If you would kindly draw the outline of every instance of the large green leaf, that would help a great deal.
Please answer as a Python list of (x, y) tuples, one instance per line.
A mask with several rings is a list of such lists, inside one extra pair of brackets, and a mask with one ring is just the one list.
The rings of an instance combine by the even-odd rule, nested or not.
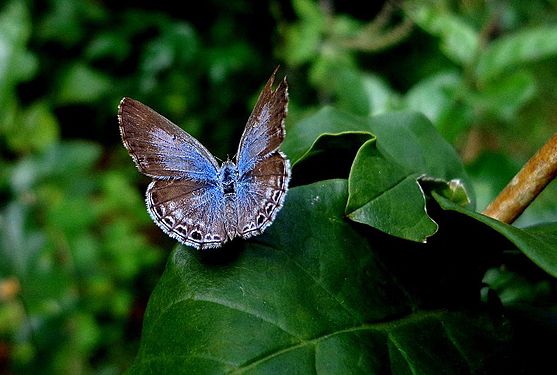
[[(315, 114), (295, 124), (289, 129), (288, 134), (283, 144), (282, 148), (288, 155), (294, 165), (311, 154), (313, 146), (321, 135), (338, 135), (349, 132), (352, 133), (371, 133), (365, 117), (354, 116), (348, 113), (339, 111), (331, 107), (324, 107)], [(356, 147), (357, 149), (361, 144)]]
[[(393, 244), (390, 236), (382, 246), (365, 238), (372, 232), (360, 231), (343, 218), (347, 195), (347, 182), (342, 180), (330, 180), (292, 189), (285, 205), (274, 224), (265, 234), (247, 242), (234, 242), (220, 251), (200, 253), (179, 246), (170, 257), (165, 273), (151, 297), (145, 317), (141, 348), (129, 373), (255, 373), (260, 374), (291, 373), (363, 373), (466, 373), (482, 371), (494, 363), (509, 336), (482, 312), (462, 312), (443, 309), (420, 309), (418, 302), (423, 298), (415, 293), (426, 278), (419, 275), (444, 272), (444, 267), (426, 257), (402, 277), (396, 269), (388, 269), (381, 260), (381, 248), (401, 251), (409, 258), (423, 253), (407, 247), (413, 242)], [(436, 299), (437, 306), (446, 295), (441, 291)], [(429, 285), (423, 289), (430, 293), (438, 289)], [(436, 286), (443, 277), (431, 279)], [(458, 288), (449, 282), (443, 287)]]
[(374, 140), (370, 140), (361, 147), (354, 161), (349, 180), (349, 198), (346, 209), (349, 218), (357, 222), (370, 225), (386, 233), (407, 239), (423, 242), (437, 231), (437, 225), (427, 214), (425, 207), (425, 198), (422, 190), (416, 179), (417, 175), (404, 169), (388, 156), (383, 155), (377, 148)]
[[(283, 148), (292, 161), (294, 166), (302, 160), (312, 156), (317, 140), (324, 135), (342, 135), (347, 133), (370, 134), (369, 136), (359, 137), (360, 141), (364, 141), (373, 137), (377, 137), (377, 148), (384, 154), (389, 155), (401, 166), (411, 172), (445, 180), (462, 179), (470, 195), (472, 191), (468, 178), (456, 151), (441, 136), (426, 117), (416, 112), (392, 112), (369, 117), (361, 117), (342, 112), (330, 107), (326, 107), (315, 114), (292, 126), (285, 140)], [(363, 143), (351, 142), (354, 154)], [(338, 147), (328, 151), (336, 158)]]
[(417, 178), (423, 175), (443, 180), (461, 179), (470, 192), (465, 172), (455, 151), (437, 132), (430, 122), (421, 114), (410, 112), (389, 113), (370, 117), (358, 117), (330, 108), (326, 108), (296, 125), (290, 131), (284, 148), (293, 160), (295, 166), (293, 184), (299, 184), (329, 178), (345, 178), (349, 175), (349, 197), (346, 213), (350, 219), (371, 226), (389, 234), (415, 241), (423, 242), (437, 231), (437, 224), (427, 215), (424, 194), (417, 182)]
[(455, 179), (461, 179), (473, 202), (473, 190), (458, 154), (450, 144), (446, 142), (427, 118), (420, 113), (403, 111), (388, 113), (368, 118), (370, 130), (376, 135), (378, 149), (384, 153), (392, 156), (400, 165), (413, 172), (448, 181)]
[(443, 197), (434, 193), (435, 198), (443, 209), (455, 211), (469, 216), (490, 227), (504, 236), (517, 246), (517, 248), (542, 269), (554, 277), (557, 277), (557, 224), (532, 227), (528, 228), (518, 228), (499, 221), (457, 205)]

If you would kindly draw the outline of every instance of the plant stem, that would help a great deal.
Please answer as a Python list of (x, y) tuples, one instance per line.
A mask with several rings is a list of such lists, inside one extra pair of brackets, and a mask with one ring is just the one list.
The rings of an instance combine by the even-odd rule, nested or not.
[(513, 222), (530, 204), (536, 197), (557, 175), (557, 133), (555, 133), (549, 141), (530, 159), (501, 192), (489, 205), (483, 212), (483, 214), (509, 224)]

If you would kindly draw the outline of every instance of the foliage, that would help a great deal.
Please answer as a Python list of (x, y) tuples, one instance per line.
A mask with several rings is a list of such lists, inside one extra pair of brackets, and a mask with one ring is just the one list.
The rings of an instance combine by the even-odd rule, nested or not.
[[(553, 364), (543, 339), (555, 339), (557, 213), (554, 182), (512, 227), (478, 214), (554, 130), (557, 41), (556, 8), (547, 2), (413, 1), (370, 4), (306, 0), (286, 2), (211, 1), (182, 13), (181, 5), (145, 4), (136, 7), (98, 2), (61, 0), (39, 1), (10, 0), (0, 5), (0, 356), (0, 366), (13, 373), (119, 373), (131, 367), (131, 372), (220, 372), (421, 373), (461, 373), (538, 372)], [(137, 173), (120, 142), (115, 115), (120, 97), (133, 96), (175, 121), (223, 159), (233, 148), (261, 85), (279, 61), (290, 82), (290, 106), (284, 150), (293, 163), (293, 177), (285, 206), (267, 232), (249, 241), (235, 241), (224, 249), (200, 254), (175, 244), (152, 225), (141, 198), (147, 181)]]

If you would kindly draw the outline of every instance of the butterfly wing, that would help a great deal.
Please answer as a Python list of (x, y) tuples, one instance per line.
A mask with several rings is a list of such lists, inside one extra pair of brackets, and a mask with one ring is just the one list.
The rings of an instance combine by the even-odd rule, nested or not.
[(178, 178), (189, 178), (199, 180), (211, 180), (217, 178), (219, 165), (216, 160), (202, 144), (175, 124), (149, 107), (135, 100), (128, 98), (123, 98), (119, 106), (119, 115), (120, 132), (124, 144), (140, 172), (146, 175), (157, 179)]
[(198, 249), (218, 247), (228, 240), (224, 222), (224, 201), (222, 191), (215, 186), (186, 179), (172, 179), (170, 180), (154, 180), (148, 187), (146, 200), (149, 213), (156, 224), (167, 234), (184, 244), (192, 246)]
[(290, 173), (290, 164), (282, 152), (278, 151), (267, 157), (256, 164), (255, 168), (245, 173), (239, 182), (237, 191), (238, 213), (238, 229), (243, 238), (247, 238), (262, 233), (264, 229), (272, 223), (276, 215), (282, 206), (286, 195)]
[(284, 120), (287, 114), (288, 94), (286, 77), (273, 91), (272, 87), (276, 71), (275, 70), (263, 89), (253, 110), (240, 141), (237, 157), (237, 164), (239, 175), (237, 195), (238, 229), (240, 234), (245, 238), (261, 233), (274, 219), (276, 214), (282, 206), (285, 197), (290, 176), (290, 165), (285, 156), (279, 149), (285, 135)]
[(257, 162), (264, 159), (278, 150), (284, 139), (285, 133), (284, 120), (287, 114), (288, 92), (286, 77), (275, 90), (271, 90), (276, 72), (275, 70), (263, 89), (249, 118), (241, 138), (237, 156), (237, 164), (240, 176), (244, 173), (254, 168)]
[(220, 246), (227, 239), (223, 221), (224, 213), (224, 196), (218, 180), (218, 163), (205, 147), (194, 138), (170, 121), (142, 103), (129, 98), (124, 98), (119, 105), (119, 120), (122, 139), (124, 144), (140, 172), (155, 179), (148, 187), (146, 200), (149, 213), (156, 224), (166, 233), (183, 243), (197, 248), (214, 247)]

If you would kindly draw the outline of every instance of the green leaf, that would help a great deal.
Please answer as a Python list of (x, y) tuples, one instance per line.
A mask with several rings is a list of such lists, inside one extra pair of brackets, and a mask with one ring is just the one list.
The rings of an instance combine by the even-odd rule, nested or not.
[(557, 54), (557, 25), (544, 25), (527, 29), (523, 29), (512, 34), (501, 37), (489, 45), (487, 49), (480, 55), (476, 69), (476, 74), (480, 80), (487, 81), (495, 78), (507, 71), (516, 67), (551, 57)]
[[(299, 123), (289, 132), (284, 148), (295, 164), (293, 184), (301, 184), (325, 178), (345, 178), (350, 164), (350, 195), (346, 212), (350, 219), (376, 228), (386, 233), (421, 243), (436, 232), (438, 226), (427, 214), (425, 206), (425, 195), (415, 179), (423, 175), (447, 181), (458, 179), (462, 181), (464, 188), (471, 192), (464, 170), (456, 153), (436, 131), (431, 124), (422, 114), (404, 112), (383, 114), (371, 117), (356, 117), (328, 107)], [(375, 144), (374, 135), (378, 137)], [(328, 164), (328, 168), (321, 167)]]
[(444, 71), (421, 80), (408, 91), (405, 97), (406, 104), (409, 108), (422, 113), (428, 117), (433, 123), (437, 123), (442, 114), (447, 108), (454, 104), (454, 94), (461, 85), (461, 79), (458, 73), (454, 71)]
[[(354, 133), (370, 134), (369, 127), (365, 118), (356, 116), (343, 112), (337, 110), (331, 107), (325, 107), (313, 115), (293, 125), (289, 130), (282, 147), (291, 160), (293, 166), (305, 158), (311, 155), (311, 151), (321, 135), (338, 135), (349, 132)], [(364, 136), (366, 140), (373, 135)]]
[(441, 40), (441, 50), (452, 60), (461, 65), (465, 65), (472, 62), (477, 52), (479, 39), (478, 33), (458, 16), (441, 7), (437, 8), (433, 5), (423, 5), (415, 8), (409, 7), (412, 17), (418, 25), (431, 34), (439, 36)]
[(49, 108), (48, 104), (44, 102), (37, 102), (26, 108), (7, 130), (7, 137), (10, 147), (15, 150), (26, 151), (36, 150), (41, 151), (48, 147), (58, 140), (59, 134), (58, 123), (56, 118)]
[(463, 84), (460, 74), (452, 70), (439, 72), (420, 81), (409, 90), (404, 99), (408, 108), (422, 113), (432, 122), (443, 137), (453, 144), (469, 126), (471, 122), (471, 107), (463, 102), (463, 94), (467, 91)]
[(319, 7), (315, 2), (308, 0), (295, 0), (292, 5), (299, 19), (297, 22), (290, 25), (284, 30), (285, 46), (282, 53), (290, 65), (299, 65), (315, 57), (319, 52), (319, 48), (322, 37), (321, 33), (325, 24), (325, 18)]
[(349, 197), (346, 209), (348, 217), (354, 221), (369, 225), (386, 233), (414, 241), (423, 242), (437, 231), (438, 226), (427, 214), (425, 207), (425, 198), (422, 190), (416, 180), (417, 174), (408, 172), (389, 157), (382, 154), (377, 148), (374, 140), (370, 140), (360, 148), (351, 169), (349, 181)]
[(518, 228), (504, 223), (458, 205), (437, 194), (433, 193), (435, 199), (443, 209), (448, 210), (455, 211), (473, 218), (497, 231), (512, 242), (517, 248), (542, 269), (553, 277), (557, 277), (557, 252), (555, 251), (557, 244), (557, 224), (553, 223), (549, 225), (538, 226), (527, 228)]
[(18, 202), (11, 202), (0, 211), (0, 255), (3, 261), (0, 267), (0, 277), (6, 277), (9, 275), (24, 275), (28, 274), (37, 258), (37, 256), (44, 247), (45, 241), (45, 237), (43, 233), (39, 231), (31, 229), (27, 223), (29, 221), (30, 211), (29, 207)]
[[(101, 155), (101, 148), (98, 144), (80, 141), (72, 141), (74, 142), (54, 143), (43, 152), (36, 155), (32, 155), (21, 160), (16, 165), (13, 170), (10, 177), (13, 192), (22, 193), (26, 192), (43, 179), (49, 179), (59, 184), (66, 184), (65, 187), (70, 193), (76, 193), (82, 185), (89, 170)], [(73, 187), (77, 191), (72, 191)]]
[[(296, 169), (291, 182), (292, 185), (300, 185), (322, 180), (337, 178), (345, 178), (349, 175), (351, 166), (358, 149), (369, 139), (374, 139), (374, 136), (368, 132), (342, 132), (344, 133), (332, 134), (325, 133), (319, 136), (308, 151), (295, 163)], [(328, 168), (322, 168), (325, 164)]]
[(453, 202), (464, 207), (470, 206), (470, 199), (462, 181), (463, 180), (455, 179), (448, 181), (440, 179), (430, 178), (426, 176), (419, 177), (420, 185), (426, 192), (426, 196), (430, 196), (432, 191), (434, 191)]
[(371, 131), (377, 136), (378, 149), (394, 158), (400, 165), (413, 172), (449, 181), (453, 179), (461, 179), (469, 195), (473, 195), (473, 190), (458, 155), (451, 145), (439, 134), (428, 119), (421, 114), (412, 112), (393, 112), (387, 114), (375, 116), (368, 119)]
[(34, 56), (27, 51), (27, 42), (31, 33), (31, 22), (29, 13), (24, 1), (14, 0), (3, 4), (0, 8), (0, 110), (0, 131), (4, 126), (6, 111), (13, 106), (15, 95), (14, 89), (16, 84), (21, 81), (31, 78), (35, 72), (37, 67), (37, 62)]
[(389, 155), (399, 164), (410, 171), (432, 177), (441, 178), (447, 181), (457, 178), (463, 179), (466, 187), (470, 195), (472, 190), (461, 162), (455, 150), (440, 135), (425, 116), (414, 112), (394, 112), (368, 117), (361, 117), (342, 112), (330, 107), (325, 107), (313, 115), (294, 125), (290, 128), (282, 148), (287, 154), (294, 165), (303, 159), (311, 155), (311, 151), (317, 139), (323, 134), (337, 135), (344, 133), (368, 133), (377, 137), (377, 143), (379, 150)]
[(310, 79), (313, 85), (317, 86), (322, 95), (332, 97), (336, 107), (341, 110), (349, 112), (356, 115), (367, 116), (384, 112), (397, 103), (398, 97), (385, 81), (378, 76), (361, 72), (356, 68), (354, 63), (344, 55), (338, 54), (333, 57), (328, 55), (316, 60), (311, 69)]
[(486, 83), (482, 90), (477, 93), (469, 93), (466, 97), (469, 102), (476, 108), (491, 113), (501, 119), (512, 123), (520, 109), (530, 100), (536, 96), (538, 90), (537, 89), (534, 75), (527, 71), (521, 70), (497, 78)]
[(57, 100), (62, 104), (87, 103), (98, 99), (102, 96), (108, 93), (112, 86), (111, 79), (106, 75), (82, 63), (77, 63), (68, 67), (63, 76), (59, 84), (60, 85)]
[[(364, 233), (343, 220), (347, 186), (346, 181), (330, 180), (292, 189), (275, 223), (262, 235), (250, 241), (233, 243), (215, 252), (195, 252), (180, 246), (172, 253), (165, 272), (151, 297), (145, 317), (140, 350), (129, 373), (244, 373), (263, 374), (284, 373), (427, 373), (478, 372), (500, 362), (499, 354), (509, 335), (483, 313), (442, 310), (421, 310), (414, 304), (415, 296), (400, 280), (396, 269), (387, 268), (380, 259), (381, 249), (386, 246), (390, 253), (411, 243), (406, 243), (394, 248), (392, 243), (371, 245)], [(414, 288), (424, 279), (422, 274), (432, 272), (432, 262), (426, 257), (423, 270), (417, 263), (412, 274), (418, 283), (408, 281)], [(400, 254), (425, 254), (407, 249)]]

